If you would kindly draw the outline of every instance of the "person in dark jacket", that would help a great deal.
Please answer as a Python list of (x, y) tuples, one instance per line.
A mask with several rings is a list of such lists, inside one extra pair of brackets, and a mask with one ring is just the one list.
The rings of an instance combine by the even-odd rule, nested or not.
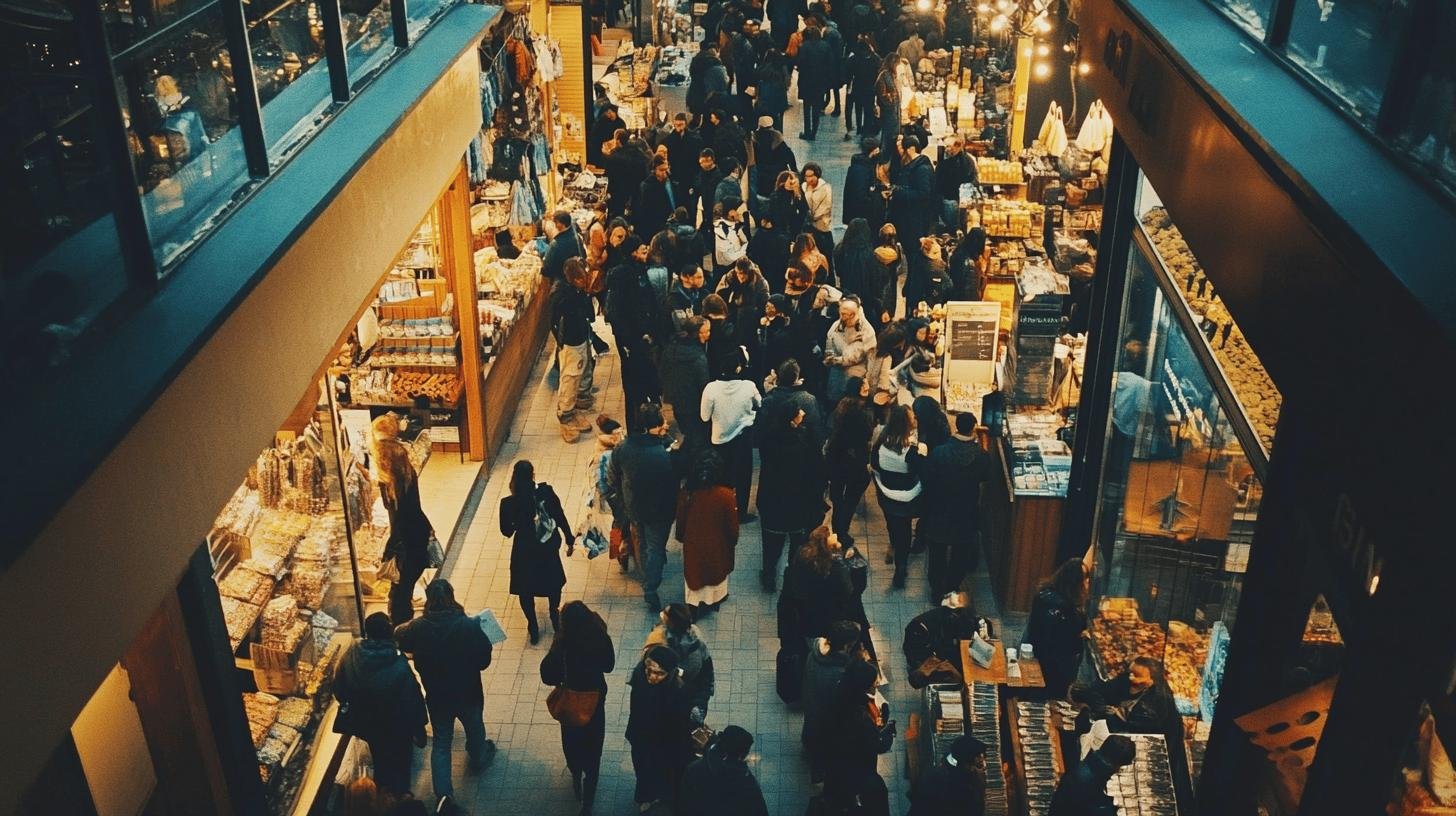
[(701, 315), (701, 302), (711, 292), (706, 287), (706, 277), (702, 269), (696, 264), (688, 264), (678, 269), (677, 280), (668, 293), (665, 303), (669, 324), (665, 327), (668, 333), (682, 331), (688, 321), (693, 317)]
[(878, 122), (875, 116), (875, 83), (879, 73), (881, 59), (875, 50), (872, 38), (867, 31), (855, 36), (844, 63), (844, 78), (848, 86), (845, 95), (845, 141), (850, 141), (856, 131), (863, 139), (873, 133), (877, 141), (879, 133)]
[(782, 132), (784, 112), (789, 108), (788, 91), (791, 66), (787, 58), (781, 50), (775, 48), (768, 51), (761, 62), (757, 75), (756, 94), (753, 114), (756, 119), (766, 116), (771, 118), (774, 129)]
[(603, 145), (615, 137), (616, 132), (624, 126), (619, 114), (618, 107), (614, 104), (608, 103), (598, 115), (591, 127), (587, 140), (587, 160), (589, 164), (600, 167), (603, 165), (604, 156)]
[(1064, 562), (1042, 585), (1033, 601), (1023, 641), (1031, 644), (1043, 670), (1048, 695), (1054, 699), (1065, 698), (1072, 682), (1076, 679), (1084, 652), (1084, 637), (1087, 627), (1085, 609), (1090, 577), (1081, 558), (1072, 558)]
[(940, 215), (942, 225), (951, 230), (964, 226), (959, 214), (960, 187), (964, 184), (977, 182), (976, 166), (971, 156), (965, 151), (963, 139), (959, 134), (952, 134), (946, 143), (944, 154), (935, 169), (935, 184), (942, 207)]
[(536, 597), (545, 597), (549, 603), (549, 615), (554, 631), (559, 625), (560, 594), (566, 580), (558, 551), (564, 539), (567, 558), (574, 553), (575, 538), (558, 496), (548, 483), (535, 483), (533, 466), (528, 460), (518, 460), (513, 467), (510, 483), (510, 494), (501, 500), (499, 514), (501, 534), (512, 538), (509, 593), (517, 596), (526, 619), (531, 645), (540, 640), (535, 608)]
[(759, 320), (771, 294), (768, 283), (753, 260), (744, 256), (735, 262), (730, 272), (722, 277), (717, 285), (716, 294), (723, 298), (728, 310), (728, 317), (736, 329), (735, 340), (743, 345), (752, 346)]
[(556, 211), (551, 218), (556, 232), (551, 241), (542, 262), (541, 275), (553, 281), (564, 280), (563, 268), (567, 259), (584, 256), (583, 243), (568, 212), (564, 211)]
[(715, 689), (715, 675), (712, 657), (699, 629), (693, 622), (693, 612), (685, 603), (673, 603), (659, 613), (659, 625), (650, 632), (643, 647), (643, 656), (647, 657), (656, 646), (665, 646), (673, 650), (678, 659), (678, 676), (689, 711), (689, 717), (694, 727), (703, 724)]
[(777, 0), (768, 5), (767, 16), (771, 24), (770, 32), (775, 46), (778, 50), (783, 51), (788, 47), (790, 36), (799, 29), (799, 18), (807, 12), (807, 4), (802, 0)]
[(702, 393), (709, 380), (709, 371), (706, 345), (711, 329), (705, 318), (694, 316), (687, 320), (672, 342), (668, 344), (660, 356), (659, 371), (664, 402), (672, 408), (677, 427), (687, 447), (694, 449), (707, 442), (707, 430), (699, 416)]
[(964, 735), (953, 742), (943, 762), (923, 772), (910, 795), (911, 803), (907, 816), (983, 816), (985, 809), (987, 746), (974, 736)]
[[(1073, 686), (1069, 695), (1073, 701), (1087, 705), (1092, 719), (1105, 719), (1110, 730), (1116, 733), (1137, 733), (1162, 735), (1169, 746), (1182, 746), (1184, 738), (1184, 726), (1172, 692), (1167, 682), (1161, 661), (1140, 655), (1132, 659), (1123, 673), (1106, 681), (1096, 682), (1086, 686)], [(1169, 750), (1169, 763), (1178, 800), (1186, 806), (1192, 795), (1186, 751)]]
[(763, 316), (759, 322), (757, 350), (753, 356), (758, 369), (755, 375), (755, 380), (762, 381), (770, 371), (774, 371), (786, 361), (796, 357), (796, 339), (791, 320), (792, 305), (784, 294), (779, 293), (770, 296), (764, 308)]
[(716, 46), (706, 45), (689, 65), (690, 80), (686, 103), (690, 112), (700, 119), (704, 119), (711, 109), (707, 102), (713, 98), (725, 98), (730, 92), (730, 82), (728, 73)]
[(623, 217), (639, 192), (642, 182), (648, 178), (651, 158), (643, 142), (639, 139), (629, 139), (625, 130), (619, 130), (617, 138), (617, 147), (602, 160), (608, 181), (607, 204), (608, 215), (612, 218)]
[(746, 760), (753, 743), (752, 735), (739, 726), (729, 725), (720, 732), (701, 758), (694, 761), (684, 770), (677, 812), (699, 816), (768, 816), (769, 812), (759, 784), (747, 766)]
[(853, 516), (870, 482), (869, 454), (873, 428), (873, 419), (867, 405), (869, 390), (864, 378), (851, 378), (846, 385), (846, 394), (835, 407), (825, 449), (826, 463), (829, 473), (829, 496), (832, 507), (831, 527), (846, 546), (853, 546), (855, 540), (849, 530)]
[(748, 138), (743, 129), (721, 107), (710, 111), (709, 120), (712, 127), (712, 139), (705, 138), (705, 146), (713, 148), (720, 163), (730, 157), (737, 159), (742, 167), (748, 165)]
[(923, 443), (917, 443), (914, 436), (915, 425), (912, 413), (902, 405), (893, 405), (888, 412), (886, 422), (871, 452), (870, 461), (877, 489), (879, 502), (885, 517), (890, 547), (885, 561), (896, 565), (891, 585), (897, 589), (904, 588), (912, 533), (912, 519), (920, 515), (922, 486), (920, 472), (928, 451)]
[(393, 623), (399, 625), (413, 617), (413, 588), (427, 567), (429, 559), (429, 542), (433, 529), (421, 506), (418, 474), (410, 458), (408, 450), (399, 440), (399, 416), (391, 412), (379, 416), (371, 422), (372, 451), (378, 474), (379, 493), (389, 518), (389, 536), (383, 552), (384, 557), (394, 559), (401, 575), (392, 583), (389, 593), (389, 613)]
[(826, 637), (816, 639), (811, 646), (805, 665), (801, 698), (804, 720), (800, 736), (811, 768), (811, 782), (822, 782), (825, 772), (825, 758), (830, 750), (824, 736), (832, 730), (832, 723), (827, 720), (840, 681), (851, 663), (865, 659), (861, 645), (862, 631), (858, 623), (848, 620), (833, 622)]
[[(774, 229), (760, 228), (751, 234), (746, 254), (756, 265), (765, 279), (771, 294), (782, 293), (785, 281), (785, 274), (790, 258), (790, 238)], [(761, 228), (764, 223), (760, 220)]]
[(690, 204), (691, 200), (681, 185), (671, 180), (668, 160), (660, 157), (653, 161), (651, 176), (640, 183), (632, 208), (631, 218), (634, 230), (640, 239), (650, 240), (669, 219), (680, 204)]
[(826, 637), (832, 624), (840, 620), (854, 620), (867, 629), (868, 622), (837, 538), (826, 526), (820, 526), (811, 532), (806, 542), (799, 548), (797, 558), (791, 558), (784, 572), (784, 583), (778, 606), (778, 625), (780, 638), (784, 645), (795, 648), (802, 653), (814, 638)]
[[(792, 149), (787, 145), (781, 132), (773, 127), (772, 117), (761, 116), (758, 121), (758, 128), (752, 133), (753, 163), (750, 173), (750, 203), (755, 202), (753, 196), (770, 197), (780, 174), (787, 170), (797, 171), (797, 161)], [(754, 203), (751, 209), (758, 213), (759, 207)]]
[(694, 160), (698, 170), (687, 190), (689, 215), (695, 224), (701, 206), (701, 219), (703, 223), (710, 223), (713, 218), (713, 212), (718, 186), (724, 175), (716, 160), (716, 153), (710, 148), (703, 148)]
[(811, 11), (811, 18), (821, 32), (821, 38), (828, 47), (831, 61), (827, 99), (832, 102), (833, 108), (827, 115), (838, 117), (842, 112), (841, 89), (844, 84), (844, 75), (846, 51), (844, 38), (836, 20), (831, 19), (826, 10), (827, 3), (815, 3)]
[(1090, 753), (1083, 762), (1067, 771), (1058, 783), (1050, 805), (1049, 816), (1115, 816), (1120, 812), (1106, 791), (1107, 782), (1122, 768), (1135, 759), (1136, 747), (1133, 741), (1119, 734), (1113, 734), (1107, 738), (1097, 750)]
[(698, 132), (689, 128), (689, 114), (680, 111), (674, 116), (670, 130), (658, 143), (667, 147), (669, 166), (672, 178), (681, 185), (690, 184), (697, 174), (697, 159), (703, 147), (702, 141)]
[(675, 519), (679, 479), (673, 456), (666, 444), (667, 427), (658, 405), (647, 403), (638, 408), (638, 426), (642, 429), (617, 446), (609, 460), (608, 483), (612, 491), (622, 497), (622, 503), (642, 549), (644, 602), (654, 613), (662, 609), (658, 591), (661, 582), (668, 536)]
[(932, 223), (939, 217), (939, 205), (934, 186), (934, 169), (929, 158), (921, 154), (922, 145), (918, 137), (907, 135), (901, 141), (901, 164), (890, 191), (889, 208), (904, 246), (918, 245), (919, 239), (930, 233)]
[[(763, 404), (759, 412), (759, 421), (766, 428), (782, 427), (782, 422), (791, 418), (796, 411), (803, 411), (802, 425), (807, 432), (807, 437), (816, 450), (822, 450), (826, 437), (826, 431), (817, 400), (806, 388), (797, 359), (790, 358), (782, 363), (775, 372), (775, 387), (764, 396)], [(761, 439), (761, 446), (767, 443)]]
[(629, 419), (629, 431), (635, 432), (635, 408), (646, 401), (660, 398), (660, 387), (654, 355), (665, 319), (662, 313), (662, 304), (648, 276), (646, 267), (647, 247), (633, 236), (626, 244), (629, 252), (627, 261), (609, 270), (607, 275), (605, 317), (611, 328), (619, 356), (625, 403)]
[(483, 768), (496, 751), (495, 743), (487, 737), (483, 719), (484, 698), (481, 674), (491, 663), (493, 646), (476, 619), (468, 616), (455, 598), (453, 587), (446, 579), (436, 578), (427, 585), (424, 615), (399, 627), (395, 633), (401, 650), (410, 655), (424, 685), (433, 734), (431, 765), (433, 789), (436, 797), (452, 797), (451, 760), (455, 720), (459, 720), (465, 731), (469, 767), (473, 773)]
[(927, 660), (937, 659), (949, 662), (958, 675), (960, 666), (958, 641), (972, 639), (984, 621), (989, 633), (990, 623), (977, 616), (968, 593), (959, 591), (947, 594), (938, 605), (917, 616), (906, 626), (902, 646), (912, 687), (922, 688), (929, 682), (956, 681), (954, 677), (942, 678), (919, 671)]
[(709, 324), (709, 333), (705, 348), (709, 371), (720, 371), (729, 366), (743, 367), (748, 363), (748, 356), (736, 338), (736, 328), (729, 317), (728, 307), (722, 297), (716, 294), (710, 294), (704, 299), (702, 316)]
[(393, 635), (394, 629), (387, 614), (377, 611), (365, 618), (365, 640), (354, 643), (340, 660), (334, 672), (333, 692), (341, 707), (340, 718), (348, 722), (348, 732), (366, 741), (373, 759), (375, 779), (381, 787), (399, 796), (410, 793), (412, 745), (423, 748), (425, 744), (426, 707), (417, 682), (406, 660), (396, 647)]
[(742, 206), (742, 166), (738, 158), (730, 156), (718, 162), (718, 166), (722, 170), (722, 174), (713, 193), (713, 199), (715, 203), (726, 203), (732, 200), (736, 201), (738, 206)]
[[(795, 551), (807, 542), (810, 531), (820, 526), (825, 514), (824, 492), (827, 475), (824, 466), (822, 447), (806, 424), (804, 408), (786, 406), (760, 422), (761, 464), (756, 501), (759, 514), (763, 553), (761, 583), (766, 592), (774, 592), (779, 560), (786, 540)], [(779, 368), (783, 372), (794, 363), (790, 359)]]
[[(925, 490), (924, 513), (918, 528), (929, 548), (928, 574), (931, 597), (937, 598), (959, 586), (964, 576), (976, 570), (980, 521), (979, 505), (981, 485), (991, 479), (997, 470), (994, 461), (974, 437), (977, 418), (968, 412), (956, 415), (954, 433), (946, 440), (936, 443), (927, 438), (925, 422), (919, 423), (921, 439), (932, 447), (922, 474)], [(923, 395), (915, 400), (933, 399)]]
[(630, 745), (632, 762), (636, 780), (634, 799), (642, 810), (648, 810), (653, 803), (672, 800), (684, 768), (691, 758), (689, 706), (678, 674), (679, 658), (671, 648), (659, 645), (651, 648), (634, 670), (628, 683), (631, 688), (626, 738)]
[(835, 59), (828, 43), (824, 41), (821, 29), (811, 25), (803, 30), (803, 41), (796, 59), (799, 72), (798, 91), (804, 110), (804, 132), (800, 134), (800, 138), (812, 141), (816, 138), (826, 98), (834, 82)]
[(591, 326), (594, 318), (594, 305), (590, 295), (584, 289), (587, 273), (584, 259), (570, 258), (564, 266), (564, 279), (556, 282), (550, 291), (549, 310), (551, 333), (557, 345), (560, 376), (557, 392), (556, 411), (563, 440), (569, 443), (575, 442), (582, 432), (590, 428), (592, 423), (580, 414), (593, 406), (592, 388), (594, 365), (590, 344), (592, 336)]
[(861, 140), (861, 151), (851, 157), (845, 177), (843, 192), (843, 223), (850, 224), (857, 218), (865, 219), (871, 234), (884, 222), (885, 201), (880, 194), (880, 183), (876, 176), (875, 163), (880, 150), (879, 141), (874, 137), (866, 137)]
[(832, 725), (825, 739), (829, 749), (825, 757), (825, 775), (824, 796), (835, 813), (852, 811), (858, 801), (858, 812), (867, 816), (887, 816), (890, 812), (886, 785), (877, 768), (878, 756), (891, 748), (895, 731), (884, 707), (876, 706), (873, 697), (878, 676), (876, 669), (868, 663), (853, 663), (845, 672), (838, 687), (827, 719)]
[(981, 295), (982, 281), (980, 261), (986, 247), (986, 235), (983, 227), (975, 226), (970, 229), (958, 242), (947, 263), (947, 272), (953, 283), (953, 290), (949, 300), (979, 300)]
[(582, 804), (579, 816), (590, 816), (597, 788), (605, 733), (605, 701), (607, 693), (606, 677), (616, 667), (614, 646), (604, 619), (580, 601), (571, 601), (561, 609), (561, 629), (556, 632), (550, 649), (540, 664), (540, 680), (547, 686), (563, 685), (572, 691), (597, 692), (596, 706), (588, 723), (581, 728), (561, 723), (561, 740), (567, 766), (571, 773), (574, 792)]

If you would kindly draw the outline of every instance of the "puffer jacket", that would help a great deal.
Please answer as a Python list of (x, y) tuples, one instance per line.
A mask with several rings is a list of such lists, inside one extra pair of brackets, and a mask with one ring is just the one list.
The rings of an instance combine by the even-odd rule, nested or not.
[(451, 609), (433, 610), (396, 628), (396, 636), (401, 650), (412, 655), (432, 706), (447, 706), (453, 708), (480, 706), (484, 702), (481, 674), (492, 661), (492, 644), (475, 619), (466, 615), (463, 608), (457, 607)]
[(367, 639), (356, 642), (343, 657), (335, 671), (332, 691), (340, 703), (348, 705), (354, 734), (366, 740), (385, 739), (409, 739), (423, 732), (427, 720), (425, 704), (418, 685), (408, 663), (392, 641)]

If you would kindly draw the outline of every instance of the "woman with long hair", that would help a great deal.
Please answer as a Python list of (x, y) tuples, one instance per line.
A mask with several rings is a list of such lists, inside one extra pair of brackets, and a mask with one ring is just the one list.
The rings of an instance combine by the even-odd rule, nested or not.
[(770, 197), (765, 219), (768, 223), (768, 227), (786, 239), (790, 238), (803, 232), (808, 214), (807, 204), (804, 199), (797, 174), (791, 170), (783, 170), (776, 179), (773, 192)]
[(571, 773), (574, 792), (582, 804), (579, 816), (590, 816), (598, 783), (605, 730), (604, 708), (607, 691), (606, 677), (615, 667), (614, 645), (603, 618), (580, 601), (571, 601), (561, 609), (560, 627), (555, 634), (550, 648), (540, 665), (540, 680), (547, 686), (563, 685), (571, 691), (597, 693), (596, 704), (591, 717), (584, 726), (561, 725), (561, 742), (567, 766)]
[(1072, 558), (1062, 563), (1052, 575), (1045, 579), (1033, 601), (1023, 642), (1032, 644), (1042, 667), (1048, 693), (1055, 698), (1065, 697), (1068, 689), (1077, 676), (1084, 651), (1083, 637), (1087, 627), (1086, 606), (1090, 576), (1081, 558)]
[[(863, 218), (854, 218), (848, 223), (843, 237), (834, 251), (834, 264), (838, 277), (840, 287), (845, 294), (858, 296), (869, 307), (867, 298), (877, 301), (879, 293), (883, 286), (874, 287), (877, 263), (868, 222)], [(869, 320), (878, 319), (879, 309), (877, 302), (865, 310)]]
[(797, 234), (793, 241), (790, 254), (791, 262), (796, 261), (811, 273), (815, 282), (820, 283), (827, 283), (830, 274), (828, 260), (818, 248), (816, 240), (812, 234), (806, 232)]
[(501, 499), (499, 514), (501, 534), (513, 537), (510, 564), (509, 593), (517, 595), (528, 626), (528, 633), (532, 646), (539, 642), (539, 629), (535, 608), (536, 597), (548, 599), (550, 620), (554, 631), (559, 627), (559, 611), (561, 591), (566, 579), (558, 551), (564, 538), (567, 558), (574, 553), (575, 538), (558, 497), (549, 483), (536, 483), (532, 462), (519, 460), (514, 464), (509, 484), (510, 495)]
[(780, 639), (784, 644), (805, 651), (814, 638), (826, 637), (835, 621), (852, 620), (868, 628), (867, 620), (837, 536), (827, 526), (821, 525), (812, 531), (788, 566), (778, 607)]
[(951, 436), (951, 429), (947, 418), (938, 401), (929, 396), (919, 396), (912, 402), (911, 409), (916, 421), (917, 438), (932, 451), (941, 444), (949, 440)]
[(889, 816), (888, 789), (878, 771), (878, 756), (891, 749), (894, 733), (893, 723), (888, 720), (888, 709), (876, 700), (877, 670), (869, 663), (853, 662), (846, 668), (825, 718), (827, 722), (824, 795), (834, 812), (855, 812), (877, 816)]
[(392, 583), (389, 593), (389, 613), (391, 622), (397, 626), (413, 618), (413, 588), (428, 565), (428, 546), (433, 529), (421, 506), (417, 472), (409, 457), (408, 450), (399, 440), (399, 419), (394, 413), (385, 413), (372, 422), (371, 444), (381, 498), (389, 516), (390, 532), (383, 554), (384, 558), (394, 558), (399, 571), (399, 579)]
[(774, 129), (783, 132), (783, 114), (789, 107), (788, 91), (790, 67), (784, 54), (779, 49), (771, 49), (764, 54), (756, 75), (757, 94), (755, 108), (755, 117), (764, 115), (772, 117)]
[(874, 446), (870, 457), (880, 505), (885, 517), (890, 545), (885, 561), (896, 566), (891, 586), (897, 589), (904, 588), (909, 553), (912, 542), (912, 520), (919, 515), (922, 486), (919, 473), (928, 450), (925, 445), (916, 441), (914, 414), (904, 405), (890, 406), (887, 419)]
[(735, 552), (739, 530), (739, 522), (734, 491), (724, 483), (722, 459), (714, 450), (705, 450), (700, 452), (679, 495), (677, 507), (676, 538), (683, 544), (684, 600), (697, 617), (717, 609), (727, 597), (729, 580), (735, 565)]
[(832, 507), (831, 527), (841, 540), (852, 546), (855, 540), (850, 531), (851, 520), (871, 480), (869, 456), (873, 427), (873, 420), (867, 404), (868, 388), (863, 378), (851, 377), (846, 385), (846, 394), (835, 407), (831, 421), (831, 428), (825, 448), (826, 463), (829, 474), (829, 496)]

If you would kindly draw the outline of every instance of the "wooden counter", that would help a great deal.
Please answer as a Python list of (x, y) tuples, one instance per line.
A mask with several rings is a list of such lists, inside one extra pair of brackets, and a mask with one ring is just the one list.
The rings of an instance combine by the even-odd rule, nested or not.
[(969, 641), (961, 640), (959, 643), (961, 667), (965, 683), (980, 682), (995, 683), (1013, 688), (1026, 688), (1037, 689), (1046, 687), (1039, 661), (1034, 658), (1023, 658), (1018, 660), (1021, 670), (1021, 677), (1009, 677), (1004, 643), (1000, 640), (989, 641), (995, 650), (990, 666), (986, 668), (980, 667), (970, 656)]
[(990, 453), (999, 463), (999, 478), (992, 479), (986, 485), (982, 493), (983, 546), (992, 585), (1001, 612), (1028, 613), (1040, 583), (1055, 570), (1057, 549), (1065, 501), (1063, 497), (1016, 494), (1012, 486), (1010, 457), (1006, 441), (993, 438)]
[(516, 321), (489, 361), (483, 367), (482, 409), (484, 418), (485, 458), (491, 462), (505, 441), (534, 364), (543, 346), (549, 325), (547, 316), (550, 281), (542, 278), (536, 292), (517, 317)]

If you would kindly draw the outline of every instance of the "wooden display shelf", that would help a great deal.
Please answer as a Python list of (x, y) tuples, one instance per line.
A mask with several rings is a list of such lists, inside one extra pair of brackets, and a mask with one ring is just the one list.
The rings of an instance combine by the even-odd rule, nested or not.
[(982, 493), (983, 543), (993, 590), (1002, 611), (1028, 613), (1040, 582), (1057, 567), (1056, 553), (1065, 501), (1063, 496), (1018, 494), (1012, 485), (1009, 440), (999, 440), (992, 443), (992, 454), (1000, 464), (1000, 477), (989, 481)]
[(1014, 688), (1026, 688), (1037, 689), (1045, 687), (1045, 680), (1038, 660), (1034, 658), (1022, 658), (1018, 660), (1021, 671), (1021, 677), (1009, 677), (1004, 642), (996, 639), (989, 642), (995, 649), (990, 667), (984, 669), (971, 658), (969, 648), (970, 642), (963, 640), (959, 644), (962, 671), (965, 683), (978, 682), (993, 683)]

